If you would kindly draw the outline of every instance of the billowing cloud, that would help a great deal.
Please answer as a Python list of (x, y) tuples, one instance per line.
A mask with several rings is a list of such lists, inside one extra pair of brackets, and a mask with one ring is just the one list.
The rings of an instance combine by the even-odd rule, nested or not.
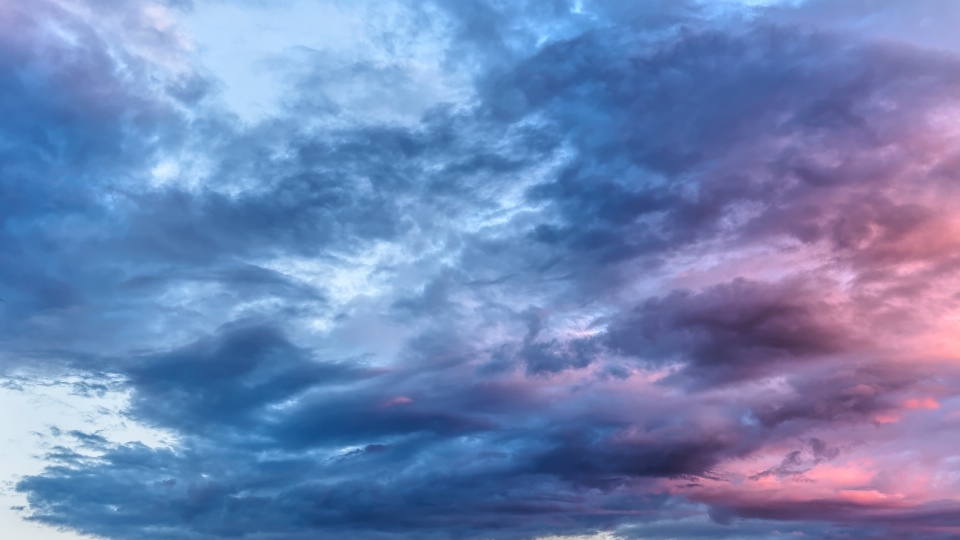
[[(955, 457), (960, 345), (953, 327), (960, 313), (960, 223), (955, 216), (960, 60), (952, 53), (818, 23), (822, 2), (761, 7), (667, 2), (628, 8), (613, 2), (442, 2), (322, 7), (350, 27), (350, 47), (277, 45), (285, 14), (318, 13), (299, 3), (268, 6), (242, 3), (50, 0), (30, 7), (0, 0), (0, 207), (3, 217), (0, 275), (0, 365), (11, 382), (69, 380), (87, 400), (125, 391), (127, 421), (170, 435), (164, 444), (113, 440), (103, 432), (38, 426), (52, 442), (42, 472), (18, 479), (28, 520), (106, 538), (532, 538), (603, 533), (619, 538), (948, 538), (960, 533)], [(247, 67), (269, 61), (280, 98), (257, 115), (231, 109), (230, 83), (246, 80), (204, 56), (203, 35), (186, 29), (217, 10), (265, 16), (263, 56), (242, 59)], [(256, 35), (236, 50), (256, 55)]]

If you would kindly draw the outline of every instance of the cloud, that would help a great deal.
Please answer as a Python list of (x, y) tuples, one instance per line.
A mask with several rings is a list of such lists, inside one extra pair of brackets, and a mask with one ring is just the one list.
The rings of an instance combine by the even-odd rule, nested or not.
[[(277, 65), (292, 82), (277, 114), (258, 121), (239, 121), (214, 77), (194, 57), (172, 12), (149, 3), (74, 3), (31, 9), (0, 3), (0, 113), (0, 181), (5, 265), (0, 263), (0, 333), (5, 371), (84, 374), (78, 392), (107, 395), (120, 385), (129, 392), (128, 419), (176, 435), (168, 448), (112, 441), (98, 433), (72, 429), (47, 457), (48, 468), (18, 481), (34, 521), (109, 538), (525, 538), (606, 531), (625, 537), (775, 537), (782, 534), (937, 537), (953, 530), (953, 480), (937, 474), (949, 468), (956, 395), (957, 223), (953, 217), (958, 59), (941, 52), (817, 31), (778, 19), (786, 8), (718, 13), (692, 4), (661, 3), (626, 15), (609, 4), (447, 2), (400, 8), (410, 25), (369, 29), (379, 61), (317, 51)], [(408, 58), (389, 41), (424, 37), (441, 50), (444, 74), (465, 74), (471, 92), (421, 95)], [(398, 97), (383, 109), (404, 122), (358, 111)], [(112, 6), (120, 19), (90, 17)]]
[(808, 362), (849, 349), (857, 339), (855, 331), (844, 327), (838, 308), (819, 300), (822, 291), (811, 285), (800, 283), (758, 283), (737, 279), (732, 282), (718, 285), (695, 295), (687, 291), (675, 292), (665, 298), (649, 300), (636, 308), (623, 320), (612, 326), (608, 334), (609, 346), (621, 353), (656, 362), (680, 361), (686, 365), (680, 373), (695, 377), (708, 377), (713, 384), (761, 376), (765, 370), (776, 371), (778, 364), (785, 361)]

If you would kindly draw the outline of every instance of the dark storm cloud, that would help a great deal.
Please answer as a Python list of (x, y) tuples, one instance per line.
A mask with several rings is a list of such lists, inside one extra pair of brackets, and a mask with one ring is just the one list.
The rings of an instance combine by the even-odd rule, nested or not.
[(219, 336), (198, 342), (187, 348), (134, 364), (127, 372), (130, 381), (138, 390), (132, 405), (132, 413), (146, 420), (187, 432), (224, 427), (248, 428), (256, 420), (250, 415), (267, 405), (290, 399), (309, 388), (349, 380), (352, 371), (345, 366), (310, 361), (307, 351), (298, 350), (277, 331), (269, 327), (241, 325), (237, 328), (225, 329)]
[(875, 368), (847, 369), (824, 378), (822, 371), (815, 371), (811, 376), (799, 378), (793, 383), (797, 394), (787, 399), (774, 399), (753, 409), (752, 413), (763, 425), (771, 427), (789, 423), (814, 424), (832, 422), (850, 422), (854, 423), (868, 421), (880, 413), (892, 411), (897, 408), (896, 398), (898, 393), (908, 388), (925, 375), (917, 370), (879, 367)]
[[(94, 433), (64, 434), (45, 471), (20, 481), (37, 521), (110, 538), (529, 538), (649, 523), (651, 537), (737, 537), (719, 524), (662, 525), (701, 512), (660, 482), (723, 482), (717, 468), (814, 429), (869, 424), (918, 392), (931, 371), (873, 365), (879, 339), (902, 328), (879, 298), (905, 298), (925, 280), (950, 275), (951, 258), (915, 247), (943, 218), (930, 204), (896, 202), (888, 189), (928, 160), (900, 139), (922, 130), (920, 118), (954, 95), (960, 63), (946, 56), (764, 24), (710, 25), (679, 7), (656, 9), (628, 24), (588, 26), (563, 3), (495, 5), (465, 1), (440, 5), (455, 23), (448, 61), (468, 63), (478, 87), (475, 106), (434, 108), (413, 128), (369, 124), (310, 128), (301, 116), (337, 113), (310, 105), (311, 72), (284, 116), (246, 127), (204, 102), (214, 84), (196, 75), (156, 88), (131, 77), (90, 27), (59, 13), (81, 38), (72, 46), (31, 35), (0, 44), (0, 111), (10, 115), (0, 129), (0, 189), (4, 190), (3, 332), (8, 349), (122, 376), (131, 394), (129, 417), (177, 436), (175, 448), (113, 444)], [(794, 251), (824, 244), (817, 256), (851, 270), (855, 298), (836, 301), (837, 281), (811, 270), (765, 280), (718, 277), (705, 286), (639, 295), (629, 284), (645, 271), (655, 278), (680, 253), (705, 258), (783, 239)], [(815, 501), (764, 507), (711, 501), (713, 521), (734, 527), (737, 518), (868, 523), (870, 512), (884, 513), (883, 522), (954, 524), (935, 505), (904, 511)], [(335, 270), (378, 248), (399, 253), (369, 273), (384, 282), (338, 304)], [(153, 184), (149, 172), (168, 157), (188, 163), (194, 153), (213, 163), (202, 172), (181, 171), (167, 184)], [(777, 467), (757, 471), (756, 479), (797, 477), (806, 463), (790, 453)], [(322, 286), (277, 267), (303, 265), (319, 260)], [(834, 447), (808, 437), (817, 465), (835, 458)], [(895, 272), (907, 262), (932, 263), (926, 279)], [(10, 27), (35, 28), (44, 16), (18, 11)], [(536, 33), (546, 20), (560, 30), (542, 46)], [(772, 529), (746, 524), (740, 537), (762, 538)], [(786, 391), (757, 391), (776, 375)], [(924, 185), (943, 192), (942, 176), (924, 176)], [(340, 73), (378, 77), (362, 66)]]
[[(337, 538), (424, 535), (440, 538), (455, 535), (521, 538), (544, 532), (614, 525), (622, 505), (656, 507), (665, 500), (659, 496), (637, 499), (625, 486), (631, 478), (700, 474), (716, 459), (711, 455), (730, 446), (730, 440), (683, 440), (701, 437), (690, 428), (669, 430), (673, 438), (626, 441), (614, 433), (590, 443), (590, 432), (629, 427), (600, 409), (595, 423), (582, 423), (579, 435), (544, 439), (546, 433), (522, 427), (547, 415), (550, 406), (521, 388), (481, 382), (445, 384), (462, 379), (455, 369), (436, 373), (344, 372), (344, 366), (329, 366), (306, 356), (269, 328), (247, 326), (225, 329), (222, 334), (131, 367), (133, 418), (176, 432), (183, 439), (177, 450), (153, 449), (137, 444), (108, 446), (100, 456), (91, 460), (65, 446), (47, 458), (60, 463), (19, 484), (44, 523), (64, 523), (91, 533), (113, 536), (135, 529), (146, 538), (230, 536), (256, 531), (279, 538), (309, 537), (319, 530)], [(75, 433), (81, 446), (104, 443), (94, 435)], [(286, 404), (307, 389), (310, 395)], [(583, 491), (603, 487), (596, 496)], [(96, 477), (97, 488), (85, 484)]]
[(739, 280), (719, 285), (697, 294), (686, 291), (675, 292), (663, 298), (648, 300), (612, 326), (607, 336), (608, 346), (621, 353), (652, 362), (679, 362), (685, 366), (680, 374), (695, 378), (706, 378), (713, 384), (750, 378), (776, 370), (777, 364), (786, 361), (813, 361), (852, 346), (856, 338), (852, 329), (845, 329), (837, 308), (819, 299), (821, 293), (815, 285), (796, 282), (771, 284)]

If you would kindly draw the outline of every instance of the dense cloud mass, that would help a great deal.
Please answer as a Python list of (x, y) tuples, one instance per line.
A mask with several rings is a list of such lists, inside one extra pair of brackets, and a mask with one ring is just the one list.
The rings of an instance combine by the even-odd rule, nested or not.
[[(171, 434), (169, 446), (114, 442), (96, 432), (50, 430), (57, 442), (42, 472), (18, 480), (30, 520), (108, 539), (522, 539), (609, 533), (611, 538), (953, 538), (959, 536), (960, 344), (954, 327), (960, 318), (960, 153), (960, 55), (823, 24), (824, 1), (752, 7), (704, 2), (361, 2), (353, 6), (368, 54), (291, 49), (270, 68), (282, 74), (282, 98), (272, 111), (252, 120), (227, 107), (216, 69), (204, 64), (183, 20), (212, 5), (239, 10), (289, 9), (217, 0), (151, 2), (144, 0), (0, 0), (0, 370), (15, 380), (79, 377), (84, 396), (127, 391), (126, 419)], [(890, 1), (875, 8), (908, 10), (912, 3)], [(858, 21), (860, 2), (838, 2)]]

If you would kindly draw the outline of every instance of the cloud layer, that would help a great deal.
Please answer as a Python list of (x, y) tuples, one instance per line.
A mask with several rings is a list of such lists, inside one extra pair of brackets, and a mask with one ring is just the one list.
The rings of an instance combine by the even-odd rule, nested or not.
[(117, 443), (92, 432), (53, 432), (60, 442), (44, 472), (18, 481), (34, 521), (108, 538), (182, 539), (427, 538), (521, 539), (608, 531), (623, 538), (951, 538), (960, 533), (955, 429), (960, 409), (955, 322), (960, 314), (960, 223), (956, 217), (960, 59), (953, 53), (815, 25), (819, 4), (755, 8), (669, 2), (628, 9), (616, 3), (439, 1), (426, 4), (355, 7), (369, 37), (363, 53), (289, 50), (283, 101), (263, 119), (244, 119), (224, 105), (220, 81), (180, 22), (207, 4), (41, 0), (29, 7), (0, 0), (0, 298), (1, 365), (8, 376), (84, 377), (89, 392), (128, 391), (128, 420), (171, 433), (172, 447)]

